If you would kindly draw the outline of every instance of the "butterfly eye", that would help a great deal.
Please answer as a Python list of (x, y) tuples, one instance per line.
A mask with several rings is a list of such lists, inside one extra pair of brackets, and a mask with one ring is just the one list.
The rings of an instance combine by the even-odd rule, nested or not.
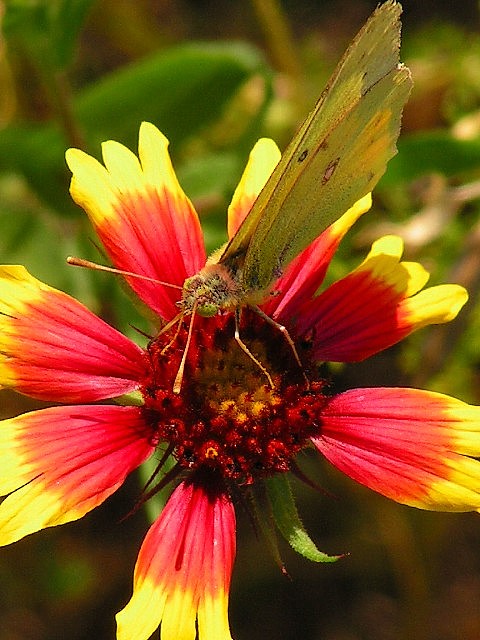
[(206, 302), (208, 303), (204, 303), (198, 304), (197, 308), (197, 312), (199, 316), (206, 317), (214, 317), (219, 310), (218, 304)]

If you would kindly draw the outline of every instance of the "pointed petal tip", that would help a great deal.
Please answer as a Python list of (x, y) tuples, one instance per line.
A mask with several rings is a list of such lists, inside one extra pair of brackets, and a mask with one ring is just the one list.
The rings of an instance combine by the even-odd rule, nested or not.
[(231, 640), (228, 621), (228, 594), (235, 553), (235, 517), (232, 503), (223, 493), (215, 496), (201, 486), (183, 483), (175, 489), (159, 517), (149, 530), (140, 551), (135, 569), (134, 590), (132, 598), (123, 610), (117, 614), (118, 640), (147, 640), (161, 623), (161, 640), (194, 640), (196, 636), (196, 621), (198, 625), (198, 640)]

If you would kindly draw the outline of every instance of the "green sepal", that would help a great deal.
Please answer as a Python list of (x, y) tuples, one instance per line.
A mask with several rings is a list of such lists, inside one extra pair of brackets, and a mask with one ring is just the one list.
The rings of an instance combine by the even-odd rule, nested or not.
[(344, 556), (340, 555), (331, 556), (319, 550), (306, 531), (300, 519), (294, 500), (290, 485), (286, 476), (282, 474), (269, 479), (266, 482), (267, 493), (271, 505), (273, 517), (278, 528), (281, 533), (294, 550), (308, 559), (315, 562), (334, 562)]
[(139, 390), (135, 390), (129, 393), (128, 393), (116, 398), (116, 403), (123, 406), (143, 406), (144, 402), (143, 396)]
[(265, 485), (259, 484), (251, 493), (246, 493), (246, 498), (249, 499), (248, 505), (251, 516), (254, 520), (254, 524), (263, 538), (275, 562), (279, 566), (283, 573), (287, 573), (282, 559), (278, 543), (277, 532), (270, 502), (266, 492)]
[[(157, 453), (151, 456), (139, 467), (139, 477), (146, 491), (151, 488), (152, 478), (154, 475), (157, 482), (161, 482), (162, 478), (175, 466), (176, 460), (170, 455), (165, 461), (160, 470), (158, 468), (159, 460), (162, 456), (162, 450), (158, 449)], [(159, 516), (172, 492), (172, 485), (169, 484), (161, 489), (142, 504), (149, 522), (154, 522)], [(147, 489), (147, 485), (151, 485)]]

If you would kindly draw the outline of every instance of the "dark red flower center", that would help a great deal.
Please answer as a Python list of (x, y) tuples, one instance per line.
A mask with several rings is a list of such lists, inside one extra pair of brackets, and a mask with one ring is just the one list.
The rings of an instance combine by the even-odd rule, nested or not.
[[(325, 401), (322, 391), (323, 382), (314, 381), (307, 384), (289, 345), (280, 331), (253, 312), (246, 310), (242, 315), (241, 338), (253, 355), (269, 373), (274, 384), (273, 389), (259, 365), (242, 350), (234, 338), (234, 325), (232, 314), (210, 318), (195, 317), (193, 334), (188, 350), (180, 393), (173, 393), (174, 383), (186, 345), (189, 318), (152, 340), (146, 351), (148, 373), (143, 381), (144, 410), (158, 442), (167, 442), (180, 466), (192, 470), (207, 468), (214, 470), (224, 478), (248, 484), (258, 478), (289, 470), (298, 451), (307, 445), (311, 436), (319, 433), (321, 409)], [(303, 361), (309, 350), (299, 350)]]

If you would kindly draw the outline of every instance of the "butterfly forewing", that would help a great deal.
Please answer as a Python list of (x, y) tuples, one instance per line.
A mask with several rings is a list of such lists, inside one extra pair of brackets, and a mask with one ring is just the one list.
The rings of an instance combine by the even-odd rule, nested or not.
[(360, 198), (373, 188), (384, 172), (388, 161), (394, 154), (400, 127), (401, 114), (411, 88), (411, 80), (409, 70), (399, 64), (400, 21), (401, 6), (390, 1), (379, 7), (356, 37), (340, 62), (311, 114), (307, 118), (294, 138), (241, 226), (226, 248), (219, 261), (235, 274), (240, 268), (242, 284), (245, 293), (267, 289), (291, 260)]
[[(242, 278), (245, 290), (267, 288), (271, 282), (281, 274), (282, 269), (327, 227), (374, 187), (385, 171), (387, 162), (395, 154), (395, 144), (400, 124), (400, 111), (397, 107), (399, 101), (405, 102), (410, 89), (408, 78), (403, 69), (380, 80), (362, 99), (362, 104), (346, 113), (341, 123), (341, 129), (335, 128), (324, 139), (320, 148), (305, 140), (305, 150), (309, 151), (304, 161), (308, 163), (305, 171), (296, 173), (294, 185), (286, 190), (284, 181), (280, 182), (273, 196), (273, 204), (280, 200), (279, 209), (282, 215), (261, 219), (251, 238), (245, 259)], [(378, 107), (380, 99), (382, 106)]]

